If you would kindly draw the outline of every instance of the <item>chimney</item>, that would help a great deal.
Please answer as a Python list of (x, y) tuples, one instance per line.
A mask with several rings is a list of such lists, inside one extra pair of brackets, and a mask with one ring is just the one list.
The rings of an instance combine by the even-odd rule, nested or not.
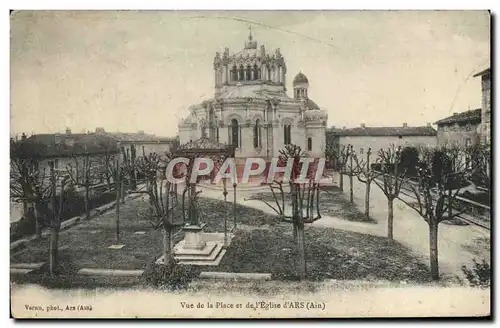
[(365, 126), (366, 128), (365, 123), (361, 123), (360, 127), (361, 125), (361, 128), (365, 128)]
[(408, 125), (405, 121), (403, 124), (403, 128), (407, 128), (408, 126)]
[(66, 128), (66, 135), (71, 135), (71, 129), (70, 128)]

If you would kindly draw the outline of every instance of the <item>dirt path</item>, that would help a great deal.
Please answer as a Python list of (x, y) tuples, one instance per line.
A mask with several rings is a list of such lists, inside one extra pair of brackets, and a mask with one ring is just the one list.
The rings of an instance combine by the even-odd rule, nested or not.
[[(445, 275), (462, 276), (461, 265), (471, 265), (473, 259), (490, 261), (490, 231), (472, 225), (464, 226), (457, 226), (441, 224), (439, 228), (439, 260), (441, 273)], [(429, 246), (428, 227), (426, 222), (413, 210), (397, 199), (394, 203), (394, 238), (409, 248), (424, 261), (428, 262)], [(339, 229), (379, 236), (387, 236), (387, 201), (385, 196), (379, 188), (373, 184), (372, 188), (370, 209), (371, 215), (377, 222), (376, 224), (353, 222), (330, 216), (325, 216), (311, 225), (315, 227)], [(254, 191), (237, 191), (237, 202), (242, 205), (258, 209), (270, 214), (276, 213), (260, 200), (247, 200)], [(354, 200), (359, 209), (363, 211), (365, 190), (365, 185), (354, 179)], [(203, 188), (202, 196), (210, 198), (223, 199), (222, 191)], [(344, 192), (347, 196), (349, 184), (348, 179), (345, 179)], [(233, 196), (230, 191), (227, 200), (233, 202)]]

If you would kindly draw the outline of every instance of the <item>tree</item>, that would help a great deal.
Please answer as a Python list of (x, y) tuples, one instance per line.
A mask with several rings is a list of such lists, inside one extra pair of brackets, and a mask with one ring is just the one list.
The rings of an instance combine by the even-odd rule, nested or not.
[(126, 169), (124, 164), (120, 162), (118, 158), (115, 158), (114, 162), (108, 169), (112, 178), (114, 182), (114, 187), (116, 195), (115, 210), (116, 234), (116, 238), (118, 244), (120, 241), (120, 204), (122, 196), (122, 189), (123, 179), (126, 173)]
[(170, 154), (165, 154), (163, 157), (155, 153), (151, 153), (147, 155), (137, 158), (136, 165), (137, 172), (143, 175), (147, 183), (146, 191), (131, 191), (131, 193), (142, 193), (147, 195), (149, 199), (147, 206), (148, 210), (142, 215), (152, 222), (153, 227), (157, 229), (161, 227), (163, 232), (163, 240), (164, 248), (163, 253), (165, 266), (174, 262), (173, 253), (173, 236), (176, 228), (182, 226), (184, 222), (174, 222), (173, 211), (177, 204), (173, 202), (173, 198), (171, 193), (172, 183), (166, 179), (166, 168), (171, 158)]
[[(291, 216), (285, 215), (285, 195), (283, 185), (283, 181), (279, 179), (274, 180), (270, 187), (272, 193), (276, 204), (276, 208), (264, 201), (269, 206), (275, 210), (281, 220), (292, 223), (293, 229), (293, 234), (296, 245), (296, 263), (297, 273), (300, 279), (304, 279), (307, 274), (307, 266), (305, 248), (305, 244), (304, 227), (306, 223), (311, 223), (321, 218), (319, 207), (319, 183), (314, 181), (314, 171), (310, 166), (304, 176), (302, 176), (303, 163), (301, 162), (308, 156), (302, 151), (300, 146), (289, 144), (283, 149), (279, 151), (280, 155), (278, 165), (284, 166), (290, 161), (292, 165), (290, 180), (288, 181), (292, 206)], [(281, 198), (275, 193), (279, 191)], [(313, 213), (316, 209), (316, 215)]]
[(92, 188), (100, 184), (102, 176), (98, 161), (92, 158), (88, 152), (84, 152), (83, 156), (74, 156), (74, 166), (71, 162), (68, 163), (66, 172), (75, 186), (84, 187), (84, 203), (85, 219), (90, 220), (90, 193)]
[(349, 181), (350, 185), (349, 192), (349, 202), (354, 205), (353, 188), (353, 177), (359, 175), (361, 171), (360, 170), (360, 169), (354, 162), (356, 155), (353, 149), (353, 145), (348, 145), (346, 151), (348, 160), (346, 166), (344, 166), (344, 173), (349, 176)]
[[(54, 275), (58, 265), (58, 248), (59, 234), (61, 223), (61, 218), (65, 202), (64, 196), (65, 194), (65, 185), (70, 176), (66, 176), (61, 177), (54, 169), (54, 161), (49, 161), (50, 177), (50, 196), (51, 204), (50, 208), (46, 208), (47, 213), (50, 220), (49, 226), (50, 230), (49, 255), (49, 271), (50, 275)], [(58, 196), (57, 194), (57, 186), (58, 180), (60, 183), (60, 191)], [(57, 198), (59, 195), (59, 202), (57, 202)]]
[(103, 140), (102, 141), (98, 141), (98, 145), (101, 150), (101, 154), (98, 159), (101, 177), (105, 180), (109, 191), (113, 190), (114, 184), (113, 178), (115, 162), (115, 158), (117, 157), (117, 152), (116, 145), (110, 143)]
[[(402, 186), (406, 183), (407, 179), (406, 180), (407, 169), (401, 170), (403, 166), (401, 165), (403, 153), (399, 147), (397, 148), (393, 145), (392, 145), (386, 149), (379, 149), (377, 162), (380, 162), (381, 172), (374, 180), (375, 184), (380, 188), (386, 197), (388, 202), (388, 238), (393, 241), (393, 226), (394, 214), (393, 205), (394, 201), (399, 195)], [(380, 176), (382, 177), (382, 182), (378, 181)]]
[(468, 153), (470, 161), (472, 168), (472, 174), (471, 179), (474, 184), (479, 185), (486, 188), (488, 194), (490, 194), (491, 188), (491, 152), (490, 148), (479, 144), (468, 149)]
[(462, 211), (449, 211), (449, 207), (451, 206), (461, 190), (462, 182), (466, 180), (467, 176), (467, 172), (464, 168), (455, 171), (448, 169), (449, 162), (445, 161), (446, 155), (445, 150), (429, 149), (421, 149), (421, 158), (422, 162), (417, 171), (418, 182), (408, 184), (414, 195), (416, 202), (409, 202), (400, 196), (398, 198), (419, 214), (427, 223), (429, 227), (429, 235), (430, 257), (431, 276), (433, 280), (439, 280), (438, 249), (438, 227), (441, 222), (452, 219), (463, 213)]
[(370, 219), (369, 213), (371, 184), (374, 179), (380, 174), (372, 169), (370, 160), (371, 152), (371, 148), (368, 148), (366, 154), (366, 160), (360, 159), (355, 155), (353, 156), (356, 163), (356, 170), (358, 173), (357, 177), (359, 181), (365, 184), (365, 211), (364, 213), (367, 221)]
[(343, 174), (345, 174), (346, 169), (346, 165), (349, 158), (349, 154), (350, 145), (344, 145), (334, 144), (331, 142), (327, 142), (325, 151), (325, 155), (329, 161), (334, 161), (334, 169), (338, 170), (339, 174), (339, 187), (343, 192)]
[[(33, 217), (35, 228), (35, 237), (40, 238), (44, 222), (48, 220), (41, 211), (42, 204), (48, 200), (50, 188), (49, 173), (47, 170), (39, 165), (39, 161), (38, 152), (42, 146), (35, 143), (27, 142), (20, 140), (19, 141), (11, 139), (10, 144), (10, 199), (14, 201), (22, 202), (23, 206), (23, 215), (29, 217)], [(29, 215), (31, 212), (30, 207), (34, 210), (33, 215)]]

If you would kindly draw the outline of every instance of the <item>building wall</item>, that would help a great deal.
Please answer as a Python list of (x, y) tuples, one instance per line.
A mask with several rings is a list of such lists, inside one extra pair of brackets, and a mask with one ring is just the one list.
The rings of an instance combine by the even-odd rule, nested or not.
[(411, 146), (416, 147), (420, 146), (435, 147), (437, 144), (437, 140), (436, 136), (402, 136), (402, 139), (397, 136), (339, 136), (338, 140), (340, 145), (353, 145), (355, 151), (360, 153), (363, 148), (363, 153), (369, 148), (371, 148), (374, 155), (382, 148), (388, 148), (392, 143), (396, 146), (407, 147)]
[(462, 148), (466, 148), (468, 141), (472, 145), (478, 141), (479, 137), (479, 132), (481, 127), (479, 123), (462, 126), (456, 124), (452, 126), (450, 125), (438, 126), (437, 133), (438, 146), (442, 147), (452, 145), (456, 145)]

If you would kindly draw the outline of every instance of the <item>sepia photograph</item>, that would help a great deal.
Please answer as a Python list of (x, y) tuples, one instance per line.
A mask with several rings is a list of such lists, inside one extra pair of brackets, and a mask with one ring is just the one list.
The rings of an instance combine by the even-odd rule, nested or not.
[(178, 318), (236, 319), (241, 318), (491, 318), (492, 250), (492, 204), (491, 52), (492, 11), (473, 10), (11, 10), (9, 19), (10, 177), (9, 204), (10, 234), (10, 316), (15, 319), (68, 318)]

